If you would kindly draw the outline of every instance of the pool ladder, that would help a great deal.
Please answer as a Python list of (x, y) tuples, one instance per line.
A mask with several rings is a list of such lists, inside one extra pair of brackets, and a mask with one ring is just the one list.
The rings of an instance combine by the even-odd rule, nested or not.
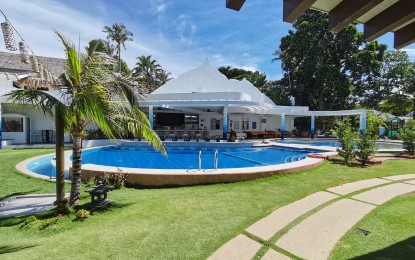
[[(214, 167), (216, 171), (218, 168), (218, 150), (215, 150), (214, 159)], [(198, 160), (199, 164), (198, 162), (199, 170), (203, 169), (202, 168), (202, 152), (203, 151), (199, 150), (199, 156)]]
[(297, 161), (299, 161), (306, 158), (306, 155), (291, 155), (293, 156), (289, 156), (285, 158), (284, 163), (292, 162)]

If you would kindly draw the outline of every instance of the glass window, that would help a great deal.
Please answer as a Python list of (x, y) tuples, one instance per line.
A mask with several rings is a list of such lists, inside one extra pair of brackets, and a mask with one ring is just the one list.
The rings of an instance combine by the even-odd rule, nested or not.
[(235, 130), (239, 130), (239, 121), (234, 121), (234, 128)]
[(5, 117), (3, 118), (2, 119), (2, 131), (5, 132), (23, 132), (23, 118), (15, 117)]
[(249, 129), (249, 120), (245, 121), (242, 121), (242, 130), (246, 130)]
[(252, 129), (256, 129), (257, 127), (257, 122), (252, 122)]

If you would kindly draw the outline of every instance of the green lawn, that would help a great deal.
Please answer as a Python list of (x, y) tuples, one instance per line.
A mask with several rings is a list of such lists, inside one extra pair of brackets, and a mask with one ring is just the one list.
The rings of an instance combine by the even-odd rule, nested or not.
[[(326, 162), (321, 166), (307, 171), (238, 183), (162, 189), (143, 189), (125, 188), (111, 192), (108, 196), (116, 202), (107, 210), (93, 213), (89, 220), (82, 222), (74, 222), (74, 214), (60, 219), (57, 225), (41, 230), (34, 228), (22, 228), (21, 222), (27, 218), (16, 218), (0, 220), (0, 254), (2, 259), (42, 259), (71, 258), (76, 259), (91, 258), (95, 259), (110, 258), (171, 259), (203, 259), (207, 257), (228, 240), (241, 233), (247, 227), (268, 214), (274, 209), (304, 197), (314, 192), (343, 183), (367, 178), (415, 172), (415, 159), (406, 161), (389, 161), (383, 164), (365, 168), (345, 166), (331, 162)], [(43, 153), (47, 153), (52, 150), (6, 150), (0, 150), (0, 197), (17, 193), (41, 193), (54, 191), (54, 183), (26, 177), (15, 170), (15, 164), (23, 159)], [(415, 235), (413, 230), (408, 234), (397, 234), (394, 241), (400, 241)], [(342, 255), (346, 254), (347, 246), (343, 246), (334, 253)], [(361, 246), (358, 242), (353, 244), (347, 240), (343, 242), (357, 247)], [(399, 199), (386, 205), (399, 205)], [(370, 251), (379, 250), (374, 242)], [(86, 197), (81, 203), (89, 202)], [(401, 215), (406, 219), (410, 215)], [(371, 239), (377, 239), (374, 234)], [(396, 215), (402, 214), (397, 210)], [(362, 254), (367, 251), (361, 250)]]

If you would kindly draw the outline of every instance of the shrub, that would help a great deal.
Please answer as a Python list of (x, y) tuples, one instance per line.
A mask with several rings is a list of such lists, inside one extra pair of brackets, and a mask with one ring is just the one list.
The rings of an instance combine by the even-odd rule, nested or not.
[(70, 209), (69, 207), (68, 200), (69, 199), (65, 198), (61, 201), (57, 201), (55, 202), (56, 206), (55, 209), (55, 213), (58, 214), (66, 215), (70, 213)]
[(337, 149), (339, 156), (343, 157), (346, 163), (347, 163), (352, 159), (355, 157), (355, 153), (354, 140), (355, 135), (352, 129), (350, 120), (348, 118), (338, 123), (337, 128), (335, 132), (338, 137), (342, 147), (341, 149)]
[(102, 184), (114, 186), (115, 189), (118, 189), (125, 185), (125, 182), (127, 178), (128, 174), (124, 173), (121, 168), (117, 168), (117, 172), (105, 172), (103, 176), (95, 179), (97, 185), (100, 181)]
[(375, 141), (371, 139), (369, 134), (363, 133), (364, 134), (360, 134), (360, 138), (357, 142), (357, 150), (355, 153), (362, 165), (366, 165), (374, 154), (376, 145), (375, 146)]
[(76, 219), (80, 221), (82, 221), (89, 218), (90, 216), (90, 212), (88, 210), (82, 209), (80, 210), (76, 213)]
[(398, 138), (403, 141), (403, 145), (404, 149), (410, 153), (410, 154), (414, 154), (415, 150), (415, 121), (414, 119), (410, 119), (406, 124), (403, 129), (400, 130), (398, 134)]
[(53, 226), (57, 224), (60, 217), (60, 215), (56, 216), (58, 217), (54, 217), (49, 219), (42, 220), (41, 225), (41, 229), (43, 229)]
[(37, 216), (30, 216), (23, 222), (22, 227), (23, 228), (29, 228), (35, 225), (38, 221), (39, 220), (35, 217)]

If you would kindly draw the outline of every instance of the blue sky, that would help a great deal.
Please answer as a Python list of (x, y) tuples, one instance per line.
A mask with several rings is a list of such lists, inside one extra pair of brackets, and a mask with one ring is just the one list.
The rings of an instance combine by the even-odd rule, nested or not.
[[(168, 71), (176, 77), (182, 73), (199, 65), (208, 57), (214, 66), (229, 66), (265, 72), (269, 79), (280, 79), (282, 74), (280, 63), (272, 63), (273, 52), (279, 46), (280, 40), (291, 29), (291, 25), (282, 21), (282, 0), (247, 0), (239, 13), (225, 8), (225, 0), (194, 1), (184, 0), (169, 1), (165, 0), (87, 0), (56, 1), (48, 0), (0, 0), (0, 7), (34, 52), (38, 55), (64, 58), (63, 47), (53, 34), (56, 29), (77, 43), (80, 35), (81, 49), (90, 40), (96, 38), (105, 38), (102, 28), (106, 25), (111, 25), (116, 22), (122, 22), (134, 35), (134, 41), (126, 43), (127, 50), (122, 52), (122, 57), (132, 68), (138, 55), (151, 55)], [(392, 46), (392, 35), (388, 34), (380, 38), (380, 42)], [(415, 60), (415, 43), (406, 48), (411, 56), (411, 60)], [(0, 51), (5, 51), (4, 44), (0, 44)]]

